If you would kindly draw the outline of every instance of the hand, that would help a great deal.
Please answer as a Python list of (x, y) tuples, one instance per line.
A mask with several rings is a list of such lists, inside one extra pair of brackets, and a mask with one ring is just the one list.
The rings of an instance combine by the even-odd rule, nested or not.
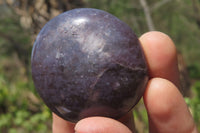
[[(176, 50), (175, 46), (170, 38), (166, 35), (160, 32), (154, 32), (149, 32), (141, 36), (140, 39), (147, 61), (149, 69), (150, 77), (144, 96), (143, 96), (146, 109), (148, 114), (149, 124), (149, 132), (152, 133), (198, 133), (192, 117), (182, 96), (178, 89), (179, 85), (179, 74), (178, 70), (176, 54)], [(53, 133), (74, 133), (76, 130), (76, 133), (129, 133), (134, 132), (134, 123), (132, 113), (130, 112), (125, 116), (118, 121), (109, 118), (101, 117), (92, 117), (81, 120), (76, 124), (73, 124), (66, 121), (54, 114), (53, 115)]]

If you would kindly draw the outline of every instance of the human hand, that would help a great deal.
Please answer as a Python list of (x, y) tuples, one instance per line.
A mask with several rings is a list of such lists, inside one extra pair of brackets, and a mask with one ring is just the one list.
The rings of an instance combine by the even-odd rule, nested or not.
[[(166, 35), (160, 32), (154, 32), (156, 31), (146, 33), (140, 37), (140, 40), (146, 57), (149, 70), (150, 79), (147, 86), (145, 93), (143, 97), (145, 106), (148, 114), (149, 124), (149, 132), (152, 133), (198, 133), (192, 117), (182, 96), (178, 89), (179, 85), (179, 75), (176, 54), (176, 50), (175, 46), (170, 38)], [(54, 114), (53, 115), (53, 133), (110, 133), (129, 133), (134, 132), (135, 128), (133, 119), (132, 112), (130, 112), (118, 121), (109, 118), (101, 117), (91, 117), (80, 120), (76, 125), (66, 121)]]

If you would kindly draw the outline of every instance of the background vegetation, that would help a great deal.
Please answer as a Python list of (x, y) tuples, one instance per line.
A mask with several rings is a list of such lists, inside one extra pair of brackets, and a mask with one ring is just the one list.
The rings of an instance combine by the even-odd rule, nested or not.
[[(183, 89), (181, 91), (183, 94), (197, 125), (200, 131), (200, 60), (199, 62), (200, 52), (200, 0), (118, 0), (101, 0), (97, 1), (91, 0), (62, 0), (58, 1), (54, 0), (36, 0), (32, 1), (22, 0), (0, 0), (0, 132), (5, 133), (38, 133), (51, 132), (51, 113), (47, 107), (43, 103), (35, 91), (30, 72), (30, 56), (33, 43), (36, 36), (42, 27), (47, 21), (60, 13), (73, 8), (82, 7), (91, 7), (101, 9), (110, 12), (128, 24), (136, 33), (139, 36), (150, 30), (159, 30), (169, 35), (174, 41), (180, 54), (179, 55), (179, 66), (181, 73), (181, 77)], [(148, 132), (148, 122), (146, 112), (141, 101), (135, 109), (134, 114), (136, 117), (136, 126), (139, 133)]]

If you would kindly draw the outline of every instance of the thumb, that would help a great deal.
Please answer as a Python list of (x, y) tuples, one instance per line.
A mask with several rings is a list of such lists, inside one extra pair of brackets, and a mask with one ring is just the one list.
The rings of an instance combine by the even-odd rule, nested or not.
[(90, 118), (86, 118), (81, 120), (76, 124), (75, 129), (75, 133), (131, 133), (131, 132), (128, 127), (127, 127), (118, 121), (115, 120), (110, 118), (102, 117), (88, 117)]
[(197, 130), (195, 124), (191, 115), (183, 98), (177, 87), (169, 81), (164, 79), (158, 78), (154, 78), (150, 80), (145, 93), (144, 98), (145, 105), (148, 112), (149, 120), (150, 133), (197, 133)]

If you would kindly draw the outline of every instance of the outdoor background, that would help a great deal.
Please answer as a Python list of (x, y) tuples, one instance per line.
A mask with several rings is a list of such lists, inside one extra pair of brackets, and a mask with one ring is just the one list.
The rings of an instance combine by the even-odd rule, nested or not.
[[(200, 130), (200, 50), (200, 0), (0, 0), (0, 133), (51, 133), (51, 113), (47, 107), (43, 103), (35, 91), (31, 76), (30, 59), (32, 46), (37, 35), (46, 22), (62, 12), (75, 8), (82, 7), (90, 7), (104, 10), (116, 16), (128, 24), (135, 32), (139, 36), (146, 32), (153, 30), (161, 31), (169, 35), (176, 44), (178, 52), (179, 66), (181, 73), (180, 79), (181, 77), (182, 86), (181, 91), (184, 96), (186, 101), (198, 127), (199, 132)], [(136, 125), (138, 133), (147, 133), (148, 129), (148, 122), (147, 115), (142, 102), (142, 100), (134, 110)]]

